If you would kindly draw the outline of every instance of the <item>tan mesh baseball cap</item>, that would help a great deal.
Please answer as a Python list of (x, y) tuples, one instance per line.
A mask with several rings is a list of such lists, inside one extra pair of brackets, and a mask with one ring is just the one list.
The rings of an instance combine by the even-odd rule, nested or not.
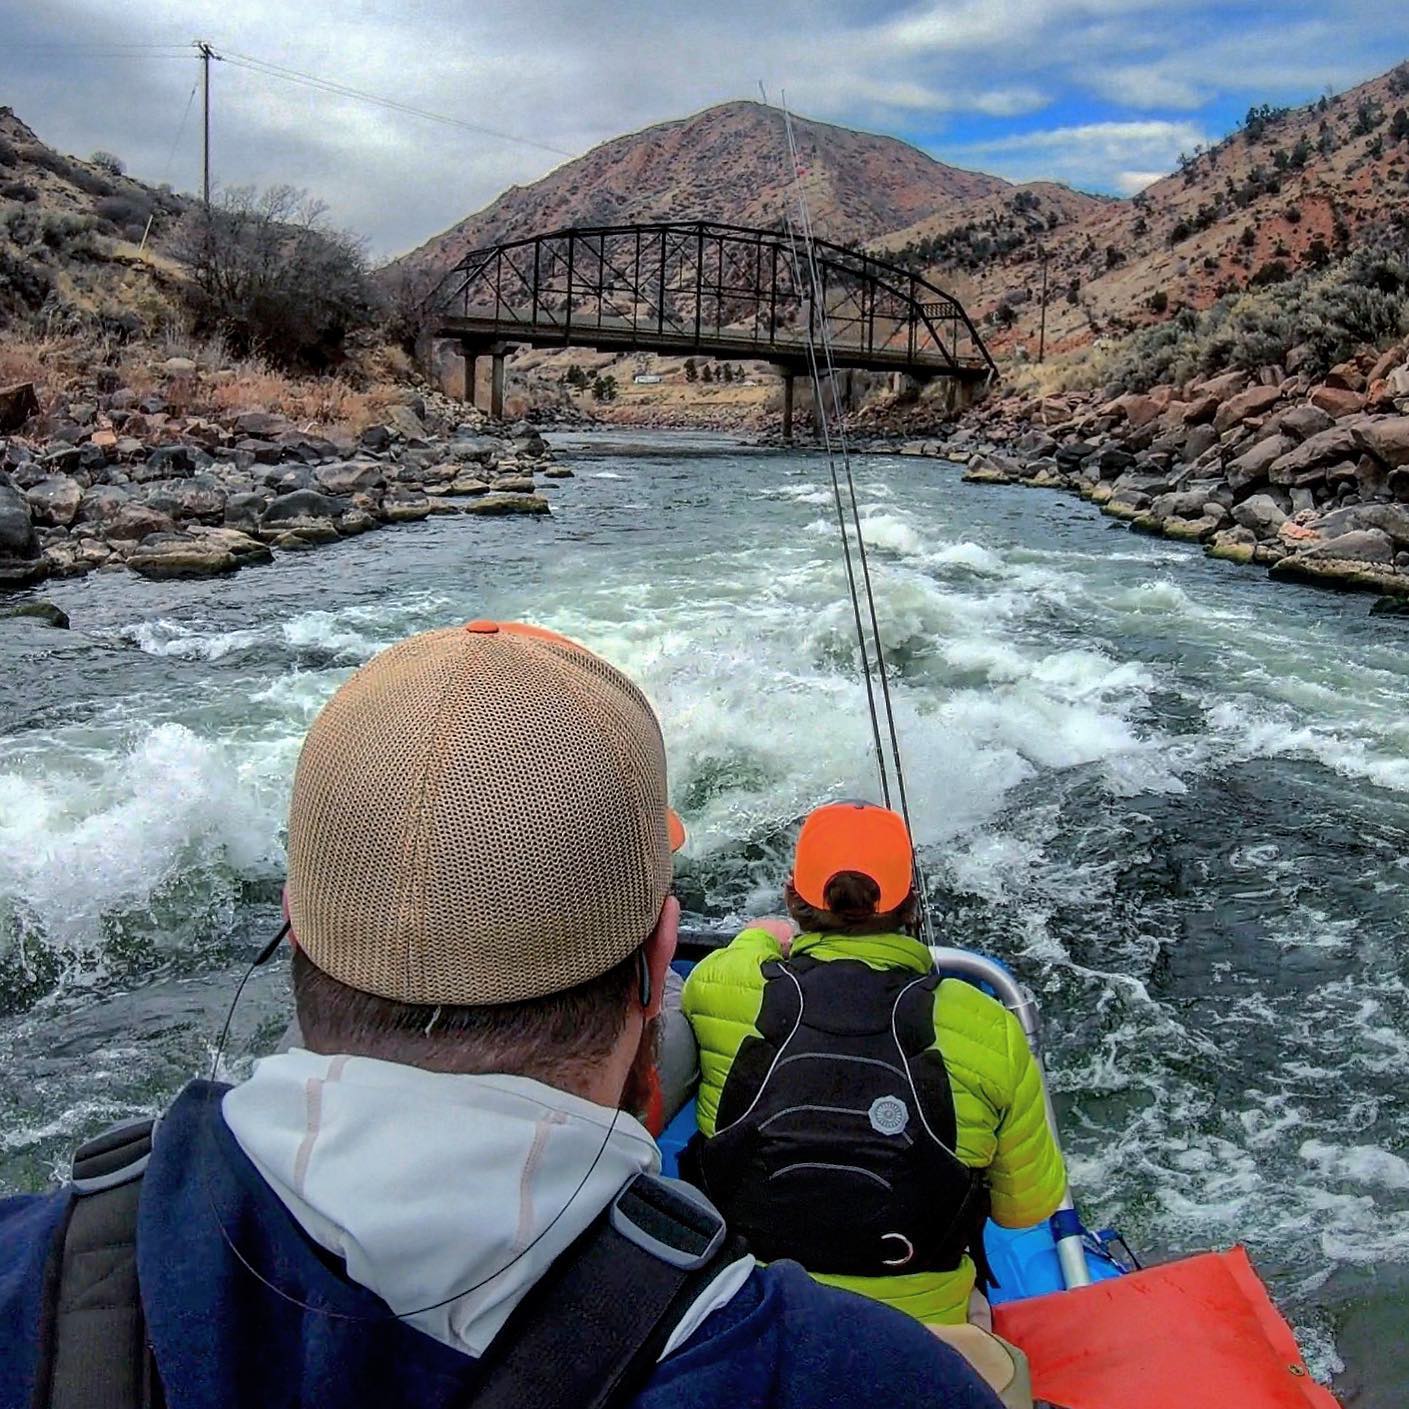
[(645, 696), (621, 672), (568, 638), (525, 624), (478, 621), (413, 637), (381, 653), (350, 678), (323, 707), (306, 736), (294, 778), (288, 834), (288, 909), (295, 939), (315, 966), (349, 986), (403, 1002), (474, 1004), (519, 1001), (570, 988), (608, 970), (642, 944), (656, 923), (671, 881), (671, 852), (684, 842), (683, 826), (667, 805), (665, 754), (659, 725)]

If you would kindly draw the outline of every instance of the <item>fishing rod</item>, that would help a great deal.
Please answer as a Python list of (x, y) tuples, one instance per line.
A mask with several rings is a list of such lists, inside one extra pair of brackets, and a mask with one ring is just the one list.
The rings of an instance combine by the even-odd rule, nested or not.
[[(849, 441), (840, 397), (830, 321), (816, 250), (816, 243), (791, 116), (784, 96), (781, 106), (806, 261), (810, 305), (805, 334), (814, 398), (830, 472), (863, 677), (884, 804), (891, 807), (891, 795), (866, 638), (841, 491), (841, 477), (845, 477), (852, 529), (856, 537), (862, 589), (866, 603), (900, 811), (910, 835), (914, 836), (889, 679), (851, 461)], [(839, 476), (813, 327), (815, 319), (818, 329), (831, 393), (843, 473)], [(933, 930), (926, 884), (916, 854), (912, 876), (919, 902), (921, 931), (927, 942), (933, 942)], [(803, 276), (792, 217), (785, 202), (784, 215), (796, 287), (803, 288)], [(760, 83), (765, 103), (768, 96)]]

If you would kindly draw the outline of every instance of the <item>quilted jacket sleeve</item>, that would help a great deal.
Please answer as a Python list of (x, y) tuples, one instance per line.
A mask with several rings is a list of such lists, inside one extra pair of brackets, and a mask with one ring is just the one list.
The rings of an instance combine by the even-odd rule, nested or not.
[(745, 929), (725, 948), (711, 954), (697, 964), (686, 980), (681, 1006), (693, 1029), (699, 1048), (700, 1076), (696, 1110), (698, 1127), (707, 1137), (714, 1134), (720, 1095), (730, 1068), (746, 1036), (757, 1035), (756, 1021), (761, 1007), (764, 983), (761, 971), (763, 964), (782, 956), (776, 937), (762, 929)]
[(1006, 1227), (1026, 1227), (1042, 1221), (1055, 1211), (1065, 1190), (1066, 1176), (1063, 1161), (1047, 1122), (1039, 1070), (1016, 1018), (1004, 1013), (1009, 1096), (998, 1125), (996, 1149), (989, 1171), (993, 1220)]

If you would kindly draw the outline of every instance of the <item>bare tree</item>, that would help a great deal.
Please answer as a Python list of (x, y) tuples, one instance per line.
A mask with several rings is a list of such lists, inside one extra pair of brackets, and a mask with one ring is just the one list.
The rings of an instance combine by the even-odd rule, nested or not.
[(278, 185), (259, 193), (251, 186), (223, 191), (210, 210), (191, 210), (176, 234), (175, 253), (192, 274), (191, 299), (198, 331), (221, 333), (236, 353), (256, 353), (291, 368), (322, 369), (340, 358), (347, 334), (370, 323), (376, 306), (361, 240), (328, 224), (325, 205), (294, 186)]

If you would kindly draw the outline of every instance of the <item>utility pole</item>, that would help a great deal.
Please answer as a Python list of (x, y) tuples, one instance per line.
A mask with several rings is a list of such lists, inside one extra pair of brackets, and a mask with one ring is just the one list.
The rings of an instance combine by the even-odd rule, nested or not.
[(210, 65), (212, 58), (218, 58), (207, 41), (195, 41), (195, 45), (203, 67), (203, 103), (204, 129), (203, 152), (203, 201), (206, 210), (209, 214), (211, 189), (210, 176)]
[(1048, 256), (1044, 245), (1039, 245), (1039, 255), (1042, 265), (1040, 332), (1038, 363), (1045, 362), (1045, 344), (1048, 290)]

